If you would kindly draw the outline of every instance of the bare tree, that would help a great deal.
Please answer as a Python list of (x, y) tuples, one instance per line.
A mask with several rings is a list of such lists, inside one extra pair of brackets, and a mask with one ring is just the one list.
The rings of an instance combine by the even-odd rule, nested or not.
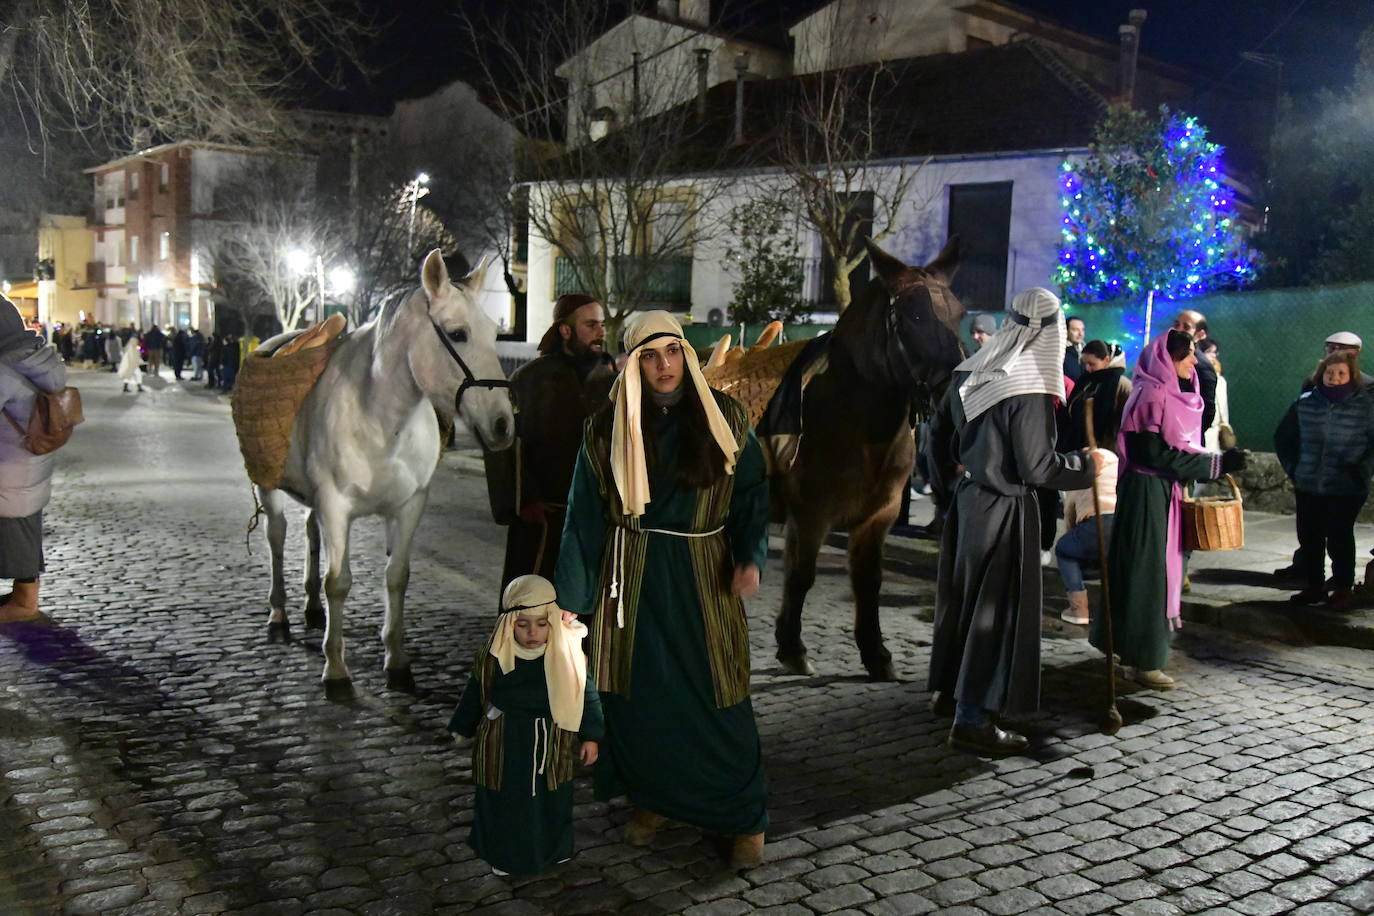
[(468, 15), (467, 21), (477, 55), (488, 64), (487, 81), (506, 88), (495, 102), (498, 112), (528, 137), (563, 140), (557, 155), (533, 144), (521, 149), (517, 187), (527, 192), (529, 234), (549, 244), (555, 256), (555, 295), (574, 290), (593, 296), (607, 307), (610, 341), (630, 311), (647, 306), (682, 307), (689, 303), (693, 248), (721, 229), (723, 219), (711, 205), (733, 182), (724, 171), (728, 151), (694, 112), (697, 47), (712, 40), (700, 31), (642, 28), (629, 21), (617, 25), (608, 39), (608, 4), (594, 0), (529, 0), (493, 16)]
[(303, 159), (255, 163), (238, 171), (222, 184), (218, 210), (222, 229), (212, 243), (217, 282), (224, 287), (236, 290), (236, 298), (253, 298), (255, 302), (239, 301), (240, 307), (251, 313), (258, 302), (269, 304), (283, 330), (298, 328), (307, 308), (317, 300), (320, 281), (316, 259), (337, 247), (338, 229), (317, 202), (309, 177), (313, 162)]
[[(436, 216), (417, 202), (412, 216), (413, 187), (387, 177), (376, 159), (361, 171), (374, 177), (361, 186), (356, 215), (343, 195), (320, 194), (313, 181), (314, 161), (306, 157), (263, 159), (224, 179), (217, 209), (221, 230), (212, 244), (218, 284), (269, 306), (284, 330), (299, 327), (314, 306), (332, 301), (346, 305), (355, 326), (375, 315), (388, 301), (415, 286), (420, 256), (434, 248), (453, 249), (453, 239)], [(252, 313), (252, 302), (238, 304)]]
[(42, 137), (58, 126), (75, 128), (125, 147), (135, 137), (210, 140), (261, 145), (291, 133), (278, 100), (284, 87), (305, 72), (316, 79), (332, 79), (342, 65), (358, 66), (354, 45), (365, 30), (358, 15), (349, 11), (345, 0), (0, 0), (0, 81), (10, 102), (37, 120), (29, 128)]
[(835, 303), (842, 312), (852, 301), (850, 278), (867, 257), (864, 238), (878, 242), (900, 229), (898, 216), (908, 201), (922, 163), (876, 164), (888, 145), (882, 129), (884, 107), (889, 105), (896, 82), (892, 71), (880, 63), (826, 70), (798, 77), (792, 88), (788, 113), (779, 138), (779, 157), (789, 188), (782, 196), (802, 222), (815, 230), (833, 267), (832, 291)]

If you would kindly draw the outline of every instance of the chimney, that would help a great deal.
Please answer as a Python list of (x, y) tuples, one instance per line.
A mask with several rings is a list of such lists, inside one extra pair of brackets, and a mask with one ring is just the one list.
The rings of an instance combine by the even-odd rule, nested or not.
[(641, 52), (635, 50), (632, 54), (632, 93), (631, 120), (638, 120), (640, 112), (641, 90)]
[(708, 88), (708, 72), (711, 53), (710, 49), (696, 49), (697, 94), (696, 99), (696, 115), (699, 122), (705, 120), (706, 112), (706, 100)]
[(705, 29), (710, 26), (710, 0), (679, 0), (679, 12), (678, 17), (679, 21)]
[(1132, 9), (1129, 14), (1129, 24), (1119, 25), (1120, 43), (1119, 78), (1118, 94), (1122, 103), (1128, 107), (1133, 107), (1137, 66), (1141, 32), (1141, 28), (1148, 14), (1144, 9)]
[(749, 69), (749, 52), (742, 52), (736, 55), (734, 66), (736, 71), (735, 125), (732, 145), (740, 145), (744, 143), (744, 87), (745, 79)]

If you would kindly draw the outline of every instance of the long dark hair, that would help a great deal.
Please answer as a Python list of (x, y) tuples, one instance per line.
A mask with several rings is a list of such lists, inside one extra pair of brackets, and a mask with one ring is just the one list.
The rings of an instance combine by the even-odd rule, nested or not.
[[(684, 366), (683, 397), (676, 409), (680, 412), (680, 440), (673, 475), (674, 482), (683, 489), (703, 489), (716, 483), (725, 473), (725, 457), (710, 432), (703, 404)], [(654, 408), (647, 383), (640, 394), (645, 400), (641, 410), (641, 428), (645, 445), (645, 458), (648, 471), (652, 475), (657, 461), (657, 433), (664, 414)]]

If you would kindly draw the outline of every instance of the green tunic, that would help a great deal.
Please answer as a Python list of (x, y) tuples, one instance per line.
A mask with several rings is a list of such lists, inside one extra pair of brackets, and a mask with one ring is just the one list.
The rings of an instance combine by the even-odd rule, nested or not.
[[(511, 673), (502, 675), (497, 667), (491, 681), (489, 702), (485, 703), (477, 669), (473, 672), (449, 723), (450, 731), (470, 738), (479, 733), (479, 727), (492, 722), (486, 718), (486, 706), (501, 710), (501, 746), (494, 758), (500, 762), (500, 772), (489, 779), (500, 788), (478, 784), (475, 793), (473, 822), (469, 842), (477, 855), (498, 869), (517, 876), (536, 874), (573, 855), (573, 785), (570, 778), (551, 788), (556, 753), (575, 749), (575, 742), (561, 742), (550, 712), (543, 658), (530, 660), (517, 659)], [(587, 678), (583, 717), (578, 735), (584, 740), (600, 740), (603, 730), (601, 707), (593, 679)], [(485, 750), (481, 738), (473, 751), (475, 771)], [(562, 764), (570, 772), (568, 760)]]
[[(1175, 485), (1181, 481), (1213, 479), (1218, 466), (1213, 453), (1190, 453), (1168, 446), (1157, 433), (1127, 433), (1128, 468), (1119, 479), (1108, 566), (1112, 605), (1113, 647), (1124, 665), (1145, 671), (1160, 670), (1167, 664), (1171, 634), (1167, 614), (1168, 598), (1167, 569), (1169, 512)], [(1100, 615), (1094, 615), (1089, 634), (1090, 642), (1101, 650), (1106, 648), (1105, 628)], [(1146, 468), (1158, 477), (1139, 472), (1133, 468)]]
[[(625, 608), (626, 628), (633, 638), (627, 670), (628, 683), (601, 684), (607, 734), (594, 775), (599, 799), (625, 793), (633, 804), (678, 821), (723, 834), (758, 834), (767, 828), (767, 795), (759, 737), (747, 688), (748, 638), (740, 604), (733, 600), (703, 601), (692, 556), (715, 556), (702, 539), (636, 532), (632, 548), (625, 551), (624, 581), (638, 579), (633, 606)], [(608, 600), (612, 523), (613, 483), (599, 476), (587, 448), (607, 448), (608, 431), (592, 419), (574, 474), (556, 582), (561, 606), (577, 613), (610, 615), (591, 625), (615, 624), (613, 603)], [(763, 455), (737, 404), (718, 394), (727, 416), (738, 420), (743, 447), (737, 459), (723, 532), (710, 538), (723, 539), (714, 588), (728, 595), (733, 567), (751, 563), (763, 567), (767, 553), (768, 494)], [(679, 489), (671, 477), (681, 437), (676, 407), (656, 416), (652, 447), (657, 458), (649, 478), (651, 498), (638, 527), (688, 532), (701, 522), (701, 491)], [(618, 646), (615, 634), (593, 644), (603, 657)], [(709, 619), (705, 606), (731, 617), (722, 625)], [(735, 671), (723, 672), (723, 660), (744, 666), (742, 682)], [(731, 644), (708, 646), (708, 637)], [(607, 659), (593, 657), (598, 671)]]

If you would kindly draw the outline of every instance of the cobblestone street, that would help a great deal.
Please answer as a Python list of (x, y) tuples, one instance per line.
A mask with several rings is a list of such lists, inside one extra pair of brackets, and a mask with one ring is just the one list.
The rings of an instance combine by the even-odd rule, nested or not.
[(63, 451), (45, 524), (48, 561), (41, 600), (53, 626), (0, 625), (0, 914), (427, 913), (814, 914), (1368, 913), (1374, 910), (1374, 673), (1366, 650), (1259, 642), (1189, 623), (1170, 663), (1181, 687), (1165, 694), (1124, 687), (1124, 728), (1113, 738), (1098, 733), (1105, 687), (1104, 660), (1080, 638), (1046, 635), (1042, 714), (1025, 724), (1033, 753), (993, 763), (951, 751), (924, 689), (934, 583), (889, 572), (884, 587), (884, 631), (902, 682), (868, 684), (849, 634), (851, 610), (842, 554), (827, 548), (804, 622), (817, 676), (785, 677), (773, 661), (771, 617), (780, 600), (781, 562), (775, 550), (753, 613), (754, 691), (771, 790), (771, 825), (762, 868), (732, 874), (712, 840), (685, 826), (662, 831), (651, 848), (630, 847), (620, 838), (628, 807), (594, 802), (585, 775), (577, 780), (577, 855), (536, 880), (500, 879), (466, 847), (472, 792), (467, 757), (455, 751), (444, 727), (493, 616), (504, 532), (490, 521), (484, 483), (461, 454), (444, 457), (418, 537), (408, 595), (407, 641), (418, 687), (413, 694), (386, 689), (381, 667), (382, 524), (371, 518), (354, 525), (354, 586), (346, 634), (357, 699), (330, 704), (320, 684), (319, 634), (301, 623), (302, 513), (293, 510), (287, 558), (294, 642), (267, 641), (267, 558), (261, 530), (246, 536), (253, 503), (230, 424), (228, 402), (189, 382), (151, 380), (141, 395), (123, 394), (114, 374), (74, 371), (89, 418)]

